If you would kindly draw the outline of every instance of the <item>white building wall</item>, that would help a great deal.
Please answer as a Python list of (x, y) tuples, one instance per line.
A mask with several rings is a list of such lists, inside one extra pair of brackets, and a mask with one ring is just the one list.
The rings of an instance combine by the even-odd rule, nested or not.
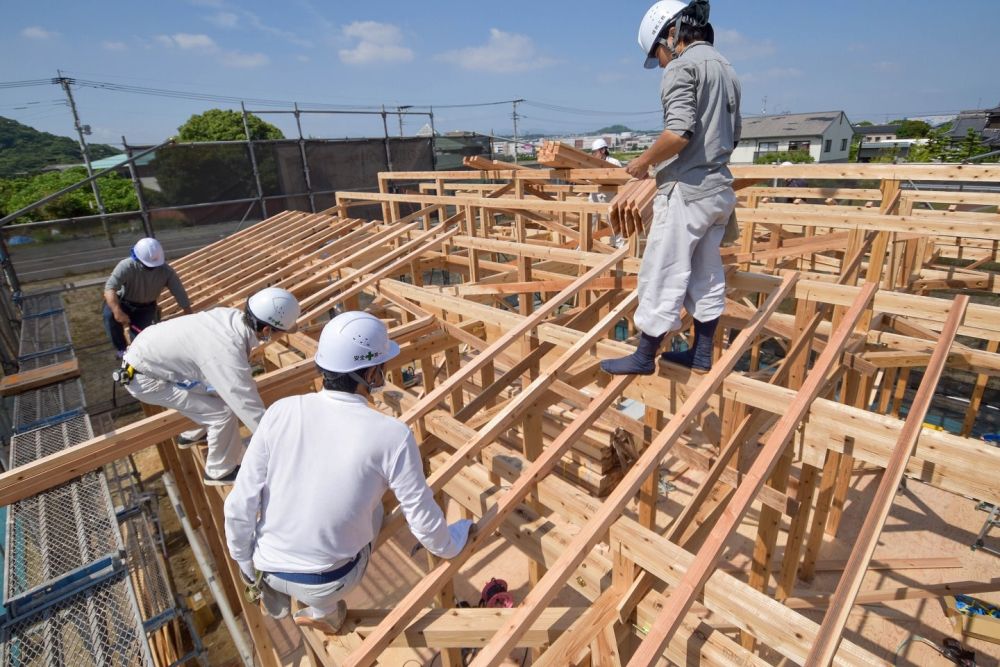
[(847, 162), (849, 158), (851, 140), (854, 133), (852, 127), (844, 114), (841, 114), (839, 122), (831, 125), (827, 130), (824, 136), (824, 140), (831, 140), (831, 150), (821, 152), (821, 158), (817, 158), (817, 162)]

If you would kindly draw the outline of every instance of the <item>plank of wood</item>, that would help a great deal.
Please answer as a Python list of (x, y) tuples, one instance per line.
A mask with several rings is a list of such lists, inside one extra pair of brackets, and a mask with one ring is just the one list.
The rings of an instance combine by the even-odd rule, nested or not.
[[(738, 627), (751, 633), (772, 648), (796, 663), (803, 664), (811, 643), (819, 633), (819, 624), (792, 610), (721, 569), (712, 573), (704, 588), (703, 605)], [(611, 529), (611, 541), (616, 544), (645, 571), (670, 585), (669, 593), (681, 581), (695, 561), (695, 556), (663, 537), (643, 528), (629, 517), (621, 517)], [(869, 665), (878, 663), (868, 651), (851, 642), (847, 642), (839, 658), (842, 665)]]
[(9, 375), (0, 379), (0, 396), (9, 396), (78, 377), (80, 373), (78, 360), (75, 358), (70, 360), (33, 369)]
[(810, 372), (803, 386), (764, 444), (746, 477), (697, 555), (694, 564), (674, 589), (665, 607), (644, 641), (628, 663), (634, 667), (653, 664), (674, 632), (714, 569), (726, 543), (738, 527), (760, 488), (765, 482), (812, 402), (817, 397), (828, 374), (833, 367), (854, 328), (874, 299), (878, 285), (868, 284), (862, 290)]
[[(645, 480), (680, 437), (692, 415), (700, 412), (762, 328), (767, 318), (792, 291), (797, 278), (791, 275), (772, 293), (754, 321), (744, 329), (709, 374), (703, 377), (691, 395), (602, 505), (600, 510), (574, 540), (570, 548), (529, 593), (516, 614), (479, 654), (473, 664), (477, 667), (496, 666), (516, 643), (517, 638), (555, 596), (565, 580), (579, 564), (583, 557), (604, 534)], [(616, 377), (608, 387), (619, 382)]]
[(839, 645), (848, 618), (848, 614), (861, 587), (863, 578), (873, 554), (899, 485), (904, 476), (906, 463), (922, 430), (923, 422), (944, 369), (948, 353), (969, 303), (967, 294), (955, 297), (949, 317), (912, 403), (902, 430), (875, 495), (871, 502), (863, 525), (855, 542), (847, 564), (823, 621), (820, 634), (810, 651), (807, 662), (825, 667), (831, 663)]

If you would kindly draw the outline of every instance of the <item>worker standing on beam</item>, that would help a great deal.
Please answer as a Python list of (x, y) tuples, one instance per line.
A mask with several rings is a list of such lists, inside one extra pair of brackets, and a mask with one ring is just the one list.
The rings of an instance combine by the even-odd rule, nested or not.
[(444, 558), (456, 557), (465, 546), (472, 521), (461, 520), (449, 526), (424, 477), (421, 457), (413, 433), (405, 424), (370, 407), (367, 398), (385, 383), (385, 363), (400, 354), (398, 345), (389, 339), (385, 324), (373, 315), (356, 311), (340, 314), (323, 327), (315, 359), (323, 380), (322, 391), (278, 400), (268, 409), (250, 443), (234, 488), (225, 502), (225, 529), (229, 550), (248, 584), (258, 587), (267, 614), (280, 619), (288, 613), (290, 595), (308, 606), (294, 614), (295, 623), (335, 634), (346, 617), (345, 596), (360, 583), (365, 571), (383, 519), (382, 496), (391, 488), (414, 535), (431, 553)]
[(244, 451), (238, 425), (241, 420), (253, 433), (257, 429), (265, 409), (253, 378), (249, 358), (254, 348), (270, 339), (274, 331), (285, 332), (293, 331), (301, 309), (294, 296), (284, 289), (268, 287), (252, 295), (243, 310), (223, 307), (175, 318), (150, 326), (138, 334), (125, 353), (122, 370), (115, 376), (135, 398), (143, 402), (177, 410), (202, 428), (184, 433), (177, 443), (182, 447), (189, 447), (201, 440), (207, 440), (208, 450), (203, 481), (209, 485), (225, 485), (234, 483)]
[[(646, 55), (646, 68), (664, 67), (661, 84), (665, 129), (652, 146), (627, 166), (628, 173), (638, 179), (648, 178), (650, 167), (662, 165), (656, 175), (658, 190), (653, 206), (653, 218), (638, 277), (639, 303), (633, 320), (641, 335), (636, 352), (626, 357), (601, 362), (602, 369), (611, 374), (653, 374), (659, 346), (667, 333), (680, 328), (682, 305), (694, 317), (695, 337), (690, 350), (664, 353), (661, 358), (704, 373), (711, 368), (713, 337), (725, 304), (725, 278), (719, 248), (736, 202), (728, 162), (741, 134), (740, 85), (729, 62), (713, 47), (714, 31), (709, 21), (709, 1), (660, 0), (650, 7), (640, 24), (639, 43)], [(671, 164), (661, 164), (675, 156)]]
[(132, 333), (137, 333), (157, 320), (157, 299), (164, 288), (168, 288), (186, 315), (192, 313), (188, 296), (176, 272), (166, 263), (162, 245), (155, 238), (142, 238), (133, 247), (129, 257), (118, 262), (105, 284), (103, 315), (106, 330), (119, 358), (123, 357), (127, 344), (122, 328), (131, 329)]

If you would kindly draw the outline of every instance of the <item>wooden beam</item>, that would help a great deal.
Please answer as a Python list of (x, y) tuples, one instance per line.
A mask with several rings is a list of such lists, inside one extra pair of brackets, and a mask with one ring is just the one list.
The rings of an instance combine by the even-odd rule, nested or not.
[(788, 443), (799, 423), (805, 416), (811, 403), (818, 395), (827, 375), (832, 369), (855, 326), (871, 303), (878, 285), (868, 284), (862, 290), (806, 379), (802, 388), (768, 438), (743, 482), (697, 555), (695, 563), (672, 592), (667, 605), (629, 663), (632, 667), (653, 664), (712, 572), (729, 538), (733, 534)]
[(74, 378), (80, 376), (79, 361), (75, 358), (70, 360), (25, 371), (6, 376), (0, 379), (0, 396), (8, 396), (17, 394)]
[[(555, 596), (565, 580), (578, 565), (585, 554), (600, 539), (662, 458), (676, 443), (691, 417), (701, 411), (715, 391), (735, 366), (740, 357), (762, 328), (765, 320), (792, 291), (797, 278), (793, 276), (785, 279), (779, 288), (772, 293), (758, 315), (733, 343), (709, 374), (704, 377), (678, 412), (630, 470), (601, 507), (601, 511), (584, 527), (563, 556), (528, 594), (517, 613), (479, 654), (473, 664), (477, 667), (496, 666), (516, 643), (517, 638)], [(608, 386), (613, 386), (620, 381), (616, 376)]]
[(904, 476), (906, 463), (922, 430), (923, 422), (944, 369), (947, 356), (969, 302), (969, 296), (961, 295), (955, 298), (950, 314), (909, 411), (901, 433), (874, 497), (868, 507), (864, 523), (855, 542), (847, 564), (823, 621), (820, 634), (810, 651), (807, 664), (825, 667), (831, 663), (839, 645), (850, 610), (859, 591), (868, 565), (873, 555), (899, 485)]

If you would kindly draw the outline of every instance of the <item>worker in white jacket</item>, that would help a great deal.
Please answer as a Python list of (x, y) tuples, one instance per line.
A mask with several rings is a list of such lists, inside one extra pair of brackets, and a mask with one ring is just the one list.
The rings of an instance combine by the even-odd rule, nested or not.
[(254, 348), (271, 337), (274, 331), (291, 331), (301, 311), (297, 299), (286, 290), (271, 287), (260, 291), (250, 297), (244, 310), (222, 307), (179, 317), (148, 327), (138, 334), (126, 351), (122, 370), (117, 376), (131, 394), (142, 402), (175, 409), (202, 428), (182, 434), (178, 442), (183, 448), (207, 438), (208, 450), (205, 465), (204, 483), (211, 485), (226, 485), (234, 482), (244, 450), (238, 427), (241, 420), (253, 433), (257, 428), (265, 409), (252, 376), (249, 356)]
[(269, 407), (252, 438), (235, 485), (225, 503), (225, 529), (229, 550), (248, 583), (257, 582), (267, 612), (278, 619), (288, 614), (289, 595), (309, 606), (295, 613), (294, 622), (334, 634), (346, 618), (345, 596), (361, 582), (382, 523), (382, 497), (391, 488), (413, 533), (424, 547), (441, 558), (458, 556), (467, 541), (471, 521), (461, 520), (449, 527), (424, 477), (420, 453), (411, 430), (405, 424), (370, 407), (366, 398), (384, 384), (384, 364), (399, 353), (399, 346), (390, 340), (384, 323), (366, 312), (346, 312), (332, 319), (321, 332), (315, 361), (323, 377), (322, 391), (281, 399)]

